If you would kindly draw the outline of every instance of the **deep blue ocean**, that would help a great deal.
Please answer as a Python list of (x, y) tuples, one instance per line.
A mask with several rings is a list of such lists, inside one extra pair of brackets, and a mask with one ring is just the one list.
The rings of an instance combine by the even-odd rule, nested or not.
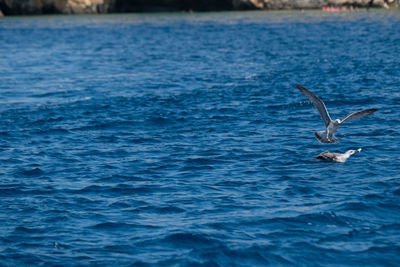
[[(0, 266), (246, 266), (285, 265), (308, 266), (399, 266), (400, 259), (400, 12), (377, 10), (326, 14), (321, 11), (208, 13), (182, 14), (134, 14), (86, 16), (7, 17), (0, 20)], [(342, 124), (337, 134), (339, 144), (321, 144), (314, 138), (314, 131), (325, 128), (317, 112), (305, 96), (295, 86), (296, 82), (321, 96), (334, 119), (364, 108), (380, 108), (374, 115)], [(341, 152), (363, 148), (345, 163), (330, 163), (313, 160), (322, 151)]]

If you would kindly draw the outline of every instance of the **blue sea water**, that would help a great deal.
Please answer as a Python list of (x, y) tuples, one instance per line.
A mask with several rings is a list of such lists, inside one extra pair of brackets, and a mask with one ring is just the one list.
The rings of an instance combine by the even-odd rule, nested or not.
[[(358, 266), (399, 265), (400, 255), (400, 13), (392, 11), (361, 12), (325, 13), (318, 11), (119, 15), (83, 16), (5, 17), (0, 21), (0, 264), (7, 266), (41, 265), (48, 266), (96, 265), (103, 266), (261, 266), (269, 265), (326, 266), (354, 265)], [(342, 118), (351, 112), (365, 108), (380, 108), (373, 116), (343, 124), (337, 134), (339, 144), (319, 144), (312, 132), (323, 129), (323, 124), (313, 106), (292, 84), (300, 83), (324, 99), (333, 118)], [(363, 148), (345, 163), (329, 163), (312, 160), (323, 151), (339, 152)]]

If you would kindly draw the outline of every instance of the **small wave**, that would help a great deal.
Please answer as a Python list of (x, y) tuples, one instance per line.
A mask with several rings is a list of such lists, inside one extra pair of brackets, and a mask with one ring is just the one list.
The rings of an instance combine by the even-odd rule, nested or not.
[(129, 208), (132, 206), (129, 204), (121, 201), (118, 201), (114, 202), (108, 205), (108, 207), (113, 208), (120, 208), (124, 209), (125, 208)]
[(309, 186), (306, 186), (294, 185), (288, 187), (284, 190), (285, 194), (289, 195), (290, 196), (299, 195), (297, 194), (304, 195), (311, 195), (316, 192), (316, 190)]
[(0, 189), (0, 195), (1, 197), (16, 196), (25, 192), (22, 190), (26, 187), (15, 186), (17, 187), (1, 188)]
[(205, 158), (190, 158), (186, 160), (185, 159), (185, 164), (192, 165), (211, 165), (216, 161), (211, 159)]
[(129, 223), (115, 222), (101, 222), (103, 223), (98, 223), (92, 226), (89, 228), (101, 230), (106, 230), (121, 231), (143, 229), (143, 228), (147, 229), (151, 229), (158, 228), (158, 227), (152, 225), (138, 224)]
[(186, 210), (183, 209), (178, 207), (170, 206), (160, 207), (146, 206), (142, 206), (144, 207), (135, 208), (134, 212), (149, 212), (157, 214), (167, 214), (182, 213), (186, 211)]
[(12, 135), (10, 133), (5, 131), (1, 131), (0, 134), (1, 137), (8, 137)]
[(341, 215), (336, 215), (336, 213), (331, 211), (327, 212), (315, 213), (307, 214), (303, 214), (298, 216), (292, 217), (277, 217), (268, 219), (249, 222), (243, 222), (247, 224), (264, 225), (276, 224), (279, 225), (289, 225), (294, 226), (303, 227), (307, 225), (311, 226), (314, 225), (330, 225), (343, 226), (347, 227), (358, 222), (356, 219), (348, 217)]
[(203, 234), (183, 233), (177, 233), (169, 235), (166, 237), (159, 241), (163, 243), (168, 243), (176, 247), (188, 247), (186, 246), (194, 247), (198, 248), (204, 246), (214, 246), (220, 244), (220, 242), (208, 236)]
[[(133, 246), (129, 245), (111, 245), (109, 246), (105, 246), (104, 249), (109, 252), (116, 253), (131, 253), (137, 249)], [(136, 266), (135, 264), (134, 266)]]
[(69, 218), (69, 217), (65, 215), (53, 216), (47, 215), (46, 219), (44, 221), (47, 223), (51, 223), (66, 222)]
[(150, 123), (157, 126), (164, 126), (170, 124), (172, 121), (170, 119), (160, 116), (154, 116), (152, 117), (151, 117), (147, 119), (149, 123)]
[(127, 195), (144, 194), (153, 192), (153, 188), (144, 186), (140, 187), (134, 187), (124, 184), (119, 184), (115, 186), (104, 186), (92, 185), (85, 187), (81, 189), (72, 191), (73, 192), (82, 194), (91, 193), (107, 193), (119, 195)]
[(18, 228), (17, 226), (13, 232), (15, 234), (19, 234), (30, 233), (28, 234), (37, 233), (44, 233), (48, 230), (44, 228), (31, 228), (23, 226), (18, 226)]
[(97, 181), (95, 182), (108, 183), (112, 184), (117, 183), (121, 183), (137, 181), (143, 181), (148, 180), (134, 175), (131, 176), (127, 175), (115, 174), (109, 177), (103, 177), (95, 180)]
[(398, 232), (397, 233), (399, 236), (400, 232), (400, 223), (391, 223), (393, 224), (383, 225), (379, 228), (381, 229), (379, 230), (392, 231)]
[(215, 184), (215, 186), (222, 187), (239, 187), (243, 186), (247, 184), (249, 184), (249, 182), (244, 180), (227, 180), (225, 181), (221, 181)]
[(63, 121), (65, 119), (61, 116), (57, 116), (59, 117), (53, 117), (41, 119), (39, 119), (30, 123), (33, 125), (40, 125), (52, 123), (57, 122)]
[(338, 209), (342, 211), (351, 211), (355, 212), (366, 211), (373, 209), (374, 208), (370, 206), (363, 202), (347, 202), (349, 203), (345, 203), (339, 206)]
[(156, 138), (150, 137), (136, 137), (138, 138), (134, 138), (130, 140), (130, 142), (139, 144), (146, 143), (160, 143), (161, 141), (161, 140)]
[(400, 188), (398, 188), (394, 190), (393, 193), (394, 195), (399, 196), (400, 196)]
[(207, 165), (203, 165), (201, 166), (185, 166), (181, 168), (180, 167), (180, 171), (188, 172), (191, 171), (200, 171), (204, 170), (204, 171), (208, 170), (212, 170), (214, 168), (211, 166)]
[(132, 224), (131, 224), (116, 222), (103, 222), (95, 225), (91, 226), (91, 228), (96, 229), (114, 230), (122, 229), (123, 230), (129, 228), (133, 228), (136, 226)]
[(42, 129), (34, 131), (31, 132), (34, 134), (64, 134), (69, 133), (69, 130), (61, 128), (51, 128), (49, 129)]
[(38, 168), (29, 169), (25, 169), (19, 170), (16, 172), (17, 176), (30, 177), (38, 177), (44, 175), (45, 173), (44, 171), (37, 167)]
[(399, 262), (400, 262), (400, 247), (399, 245), (395, 245), (389, 244), (391, 245), (374, 246), (369, 248), (365, 251), (369, 256), (374, 258), (374, 262), (382, 266), (392, 266), (394, 262), (395, 264)]

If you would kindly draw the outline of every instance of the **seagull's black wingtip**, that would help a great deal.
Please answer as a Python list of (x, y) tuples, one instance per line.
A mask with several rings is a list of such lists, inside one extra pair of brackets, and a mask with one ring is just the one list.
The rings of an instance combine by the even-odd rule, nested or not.
[(296, 83), (295, 86), (296, 87), (301, 91), (307, 90), (307, 89), (300, 85)]

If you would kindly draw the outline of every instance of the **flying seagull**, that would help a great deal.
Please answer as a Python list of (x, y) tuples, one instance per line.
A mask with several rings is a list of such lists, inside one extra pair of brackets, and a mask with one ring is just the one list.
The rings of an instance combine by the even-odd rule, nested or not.
[(362, 118), (368, 116), (372, 114), (379, 109), (375, 108), (367, 109), (355, 112), (348, 115), (343, 119), (341, 121), (340, 119), (332, 120), (329, 114), (323, 101), (316, 95), (300, 85), (296, 84), (296, 87), (312, 102), (314, 106), (318, 111), (326, 127), (325, 131), (318, 131), (314, 133), (316, 138), (322, 143), (335, 143), (340, 142), (334, 135), (338, 129), (343, 122)]
[(327, 161), (331, 161), (344, 163), (350, 156), (357, 152), (361, 152), (362, 149), (360, 148), (356, 150), (349, 150), (345, 153), (342, 154), (338, 153), (331, 153), (328, 151), (326, 151), (318, 155), (315, 159), (319, 159)]

